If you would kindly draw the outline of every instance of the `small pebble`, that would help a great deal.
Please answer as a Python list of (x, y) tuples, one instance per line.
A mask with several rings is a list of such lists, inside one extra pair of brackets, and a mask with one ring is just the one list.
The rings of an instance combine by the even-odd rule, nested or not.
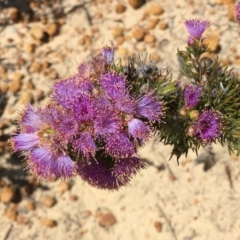
[(31, 90), (34, 89), (34, 85), (31, 81), (27, 81), (24, 85), (23, 89), (26, 90), (27, 89)]
[(101, 12), (97, 12), (94, 16), (93, 18), (96, 20), (101, 19), (103, 16)]
[(125, 40), (126, 39), (122, 36), (120, 36), (115, 39), (117, 45), (121, 45)]
[(13, 76), (13, 81), (19, 81), (25, 76), (23, 74), (19, 72), (15, 72)]
[(16, 192), (16, 188), (13, 186), (6, 186), (4, 187), (3, 187), (0, 193), (0, 201), (4, 203), (8, 203), (12, 201), (14, 199)]
[(18, 213), (17, 210), (17, 206), (16, 204), (12, 204), (8, 206), (5, 212), (5, 216), (9, 219), (13, 221), (16, 221)]
[(27, 203), (27, 209), (31, 211), (36, 209), (36, 204), (31, 200), (30, 199)]
[(52, 37), (58, 34), (59, 32), (59, 27), (60, 27), (58, 23), (50, 23), (50, 24), (46, 26), (45, 30), (48, 34), (48, 35)]
[(32, 93), (29, 91), (22, 91), (21, 94), (19, 101), (21, 104), (26, 105), (28, 103), (32, 103), (34, 102), (34, 98)]
[(35, 51), (36, 45), (35, 44), (26, 42), (26, 44), (25, 42), (23, 47), (24, 49), (27, 53), (33, 53)]
[(40, 89), (36, 89), (35, 92), (34, 96), (35, 96), (36, 101), (39, 101), (43, 99), (45, 95), (44, 96), (44, 91), (43, 91)]
[(59, 74), (58, 76), (58, 72), (54, 69), (51, 68), (51, 70), (50, 68), (47, 74), (48, 77), (53, 80), (58, 80)]
[(47, 218), (48, 219), (44, 219), (42, 222), (42, 226), (43, 225), (47, 227), (51, 227), (50, 228), (57, 226), (57, 222), (55, 220)]
[(30, 67), (29, 71), (30, 73), (34, 73), (38, 72), (39, 73), (41, 71), (42, 67), (41, 63), (38, 61), (33, 61)]
[(144, 38), (144, 42), (149, 43), (154, 43), (156, 41), (156, 37), (154, 35), (150, 34), (146, 34)]
[(122, 4), (118, 3), (115, 7), (115, 9), (116, 13), (120, 14), (126, 11), (126, 6), (125, 6)]
[(164, 30), (168, 28), (168, 24), (164, 22), (160, 22), (162, 23), (158, 23), (160, 24), (158, 25), (160, 30)]
[(22, 86), (22, 84), (20, 80), (14, 80), (10, 83), (9, 88), (9, 90), (14, 94), (21, 90)]
[(63, 193), (69, 190), (70, 188), (70, 184), (68, 182), (64, 181), (60, 182), (60, 187), (59, 185), (60, 189), (60, 192)]
[(73, 194), (71, 195), (70, 196), (70, 200), (73, 201), (77, 201), (78, 200), (78, 196)]
[(39, 26), (34, 26), (29, 30), (31, 31), (29, 31), (32, 36), (36, 39), (40, 40), (43, 39), (44, 35), (44, 33), (43, 29)]
[(151, 5), (149, 9), (149, 13), (150, 13), (157, 16), (163, 14), (164, 10), (163, 10), (162, 6), (156, 4), (152, 4), (154, 5)]
[(158, 63), (160, 60), (160, 56), (156, 53), (152, 53), (151, 55), (151, 59), (154, 63)]
[(156, 221), (155, 223), (154, 221), (154, 226), (157, 231), (157, 232), (161, 232), (162, 230), (162, 223), (158, 221)]
[(148, 30), (154, 29), (159, 21), (159, 19), (157, 18), (153, 18), (149, 20), (147, 27)]
[(123, 36), (124, 29), (121, 27), (116, 27), (112, 29), (112, 34), (114, 38), (121, 36)]
[(56, 203), (56, 199), (55, 198), (50, 196), (46, 196), (42, 201), (42, 202), (44, 205), (45, 206), (49, 208), (53, 207)]
[(145, 33), (144, 29), (140, 28), (138, 28), (134, 30), (133, 33), (133, 37), (138, 41), (142, 41), (144, 39), (146, 32)]
[(99, 225), (102, 227), (109, 227), (115, 224), (117, 221), (115, 217), (112, 213), (103, 213), (105, 214), (101, 214), (99, 221)]
[(128, 0), (129, 4), (135, 9), (137, 9), (141, 7), (145, 2), (144, 0)]

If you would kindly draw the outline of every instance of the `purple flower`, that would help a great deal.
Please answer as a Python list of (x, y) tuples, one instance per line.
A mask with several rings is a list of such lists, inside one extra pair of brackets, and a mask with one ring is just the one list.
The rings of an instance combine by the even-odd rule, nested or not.
[(102, 111), (96, 118), (94, 122), (94, 130), (96, 134), (97, 135), (108, 136), (106, 135), (118, 133), (120, 129), (120, 122), (118, 118), (112, 114), (107, 112), (104, 113), (106, 114), (102, 114)]
[(38, 134), (39, 131), (44, 128), (44, 123), (41, 118), (40, 112), (35, 110), (29, 103), (26, 108), (21, 114), (19, 120), (18, 118), (18, 123), (20, 127), (20, 133), (13, 136), (10, 142), (11, 146), (14, 151), (28, 151), (39, 145), (40, 140), (40, 136)]
[(35, 132), (35, 131), (43, 126), (43, 124), (41, 120), (38, 112), (34, 109), (32, 105), (28, 104), (25, 110), (20, 114), (20, 118), (18, 119), (18, 123), (20, 127), (21, 132), (31, 133)]
[(73, 111), (75, 115), (78, 120), (83, 122), (88, 121), (92, 121), (94, 118), (96, 113), (94, 109), (94, 102), (88, 97), (84, 97), (75, 102), (73, 109)]
[(39, 142), (39, 136), (37, 134), (33, 133), (24, 133), (17, 135), (12, 138), (11, 141), (11, 145), (12, 149), (16, 152), (17, 151), (27, 151), (32, 149), (37, 146), (38, 146)]
[(49, 180), (54, 180), (60, 178), (64, 179), (72, 177), (75, 175), (75, 165), (74, 163), (69, 156), (62, 153), (54, 153), (44, 148), (36, 148), (29, 152), (28, 159), (28, 168), (31, 173), (36, 175), (37, 177), (41, 179), (41, 178)]
[(202, 90), (200, 86), (196, 85), (187, 85), (185, 86), (184, 95), (185, 105), (188, 107), (195, 107), (199, 102)]
[(189, 33), (191, 38), (196, 39), (200, 39), (203, 33), (206, 29), (206, 28), (210, 26), (211, 22), (203, 19), (190, 19), (185, 21), (185, 25)]
[(74, 136), (78, 133), (79, 129), (79, 125), (77, 121), (71, 112), (64, 112), (62, 118), (58, 120), (61, 120), (55, 123), (55, 125), (56, 130), (57, 130), (62, 137), (62, 139), (71, 141)]
[(44, 140), (45, 143), (49, 142), (50, 143), (57, 144), (57, 142), (60, 147), (61, 143), (64, 144), (68, 141), (71, 141), (74, 136), (78, 133), (79, 129), (79, 123), (78, 123), (76, 118), (72, 112), (65, 109), (55, 103), (50, 105), (49, 105), (39, 111), (39, 115), (41, 116), (41, 119), (44, 124), (44, 126), (40, 131), (39, 129), (38, 134), (42, 136), (42, 140), (43, 139), (45, 135), (48, 139), (47, 141)]
[(221, 129), (222, 117), (219, 112), (211, 110), (204, 110), (197, 120), (194, 122), (193, 127), (195, 130), (196, 136), (200, 138), (203, 143), (209, 144), (214, 141), (220, 138), (221, 133)]
[(114, 48), (108, 47), (106, 47), (102, 49), (102, 55), (106, 61), (107, 64), (109, 64), (113, 63), (114, 59)]
[(115, 108), (122, 112), (130, 114), (133, 114), (135, 107), (136, 103), (131, 99), (130, 98), (127, 93), (127, 95), (124, 98), (120, 98), (115, 101), (114, 100), (114, 104)]
[(146, 165), (137, 157), (128, 157), (130, 158), (119, 159), (121, 160), (116, 160), (116, 162), (114, 167), (112, 170), (113, 175), (118, 176), (131, 176), (132, 174), (136, 174), (137, 172), (138, 171), (146, 167)]
[(153, 94), (148, 94), (139, 99), (139, 100), (136, 107), (136, 113), (140, 116), (147, 118), (150, 121), (161, 121), (161, 117), (163, 116), (163, 110), (162, 103), (157, 101), (152, 95)]
[(75, 75), (75, 76), (62, 80), (54, 84), (53, 87), (52, 99), (58, 104), (62, 106), (67, 109), (71, 109), (74, 105), (81, 97), (90, 95), (93, 88), (93, 85), (89, 79), (80, 79), (79, 75)]
[[(67, 123), (66, 116), (63, 120), (64, 113), (61, 108), (60, 108), (54, 104), (46, 107), (46, 108), (36, 111), (29, 105), (23, 113), (19, 123), (25, 126), (22, 131), (11, 139), (11, 144), (14, 151), (24, 151), (24, 155), (28, 160), (28, 168), (31, 173), (38, 175), (38, 177), (48, 179), (65, 178), (73, 176), (75, 167), (74, 163), (68, 155), (66, 149), (68, 143), (66, 138), (67, 134), (67, 127), (70, 133), (72, 131)], [(62, 130), (60, 127), (62, 123), (64, 125), (66, 135), (60, 134)], [(27, 127), (31, 127), (31, 132), (25, 131)], [(29, 124), (27, 125), (26, 119), (29, 119)], [(36, 120), (35, 125), (31, 122)], [(73, 130), (77, 132), (77, 129)]]
[(128, 123), (128, 129), (130, 136), (132, 136), (136, 141), (138, 138), (141, 142), (142, 143), (146, 141), (149, 136), (150, 132), (150, 131), (149, 127), (140, 120), (135, 118), (132, 118)]
[(126, 90), (126, 80), (124, 75), (119, 75), (112, 73), (107, 73), (102, 76), (101, 83), (100, 81), (101, 86), (109, 98), (116, 100), (123, 99), (124, 99), (127, 93)]
[(106, 158), (94, 159), (81, 163), (80, 163), (77, 171), (84, 181), (88, 182), (92, 186), (102, 189), (117, 190), (121, 187), (127, 185), (130, 181), (133, 175), (137, 173), (141, 169), (145, 168), (145, 165), (139, 158), (135, 157), (126, 158), (118, 160), (115, 160), (108, 157), (104, 157)]
[(103, 74), (101, 81), (101, 86), (103, 89), (107, 98), (110, 98), (113, 104), (114, 108), (118, 109), (119, 111), (132, 114), (134, 110), (135, 104), (135, 102), (130, 98), (129, 93), (126, 86), (127, 84), (126, 80), (124, 75), (119, 75), (112, 73), (108, 73), (104, 75)]
[(120, 132), (120, 133), (117, 134), (117, 133), (110, 136), (106, 139), (106, 144), (105, 148), (107, 153), (113, 157), (116, 158), (125, 158), (133, 156), (135, 154), (135, 150), (134, 146), (131, 142), (130, 140), (124, 132)]
[(90, 133), (86, 132), (82, 132), (84, 133), (81, 133), (79, 138), (73, 142), (73, 145), (75, 149), (78, 153), (81, 153), (84, 157), (88, 158), (90, 156), (94, 156), (96, 151), (97, 151), (97, 147)]

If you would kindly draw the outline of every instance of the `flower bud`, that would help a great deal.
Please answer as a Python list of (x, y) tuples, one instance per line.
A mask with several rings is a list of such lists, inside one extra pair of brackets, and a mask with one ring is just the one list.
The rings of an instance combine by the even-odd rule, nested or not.
[(179, 112), (179, 113), (182, 117), (186, 117), (188, 113), (186, 108), (181, 108)]
[(196, 134), (196, 129), (192, 126), (190, 126), (187, 131), (187, 134), (191, 137), (195, 136)]
[(192, 110), (189, 114), (190, 119), (193, 120), (197, 120), (199, 116), (199, 111), (197, 110)]
[(193, 46), (195, 43), (196, 42), (194, 38), (190, 37), (189, 36), (187, 42), (188, 46)]

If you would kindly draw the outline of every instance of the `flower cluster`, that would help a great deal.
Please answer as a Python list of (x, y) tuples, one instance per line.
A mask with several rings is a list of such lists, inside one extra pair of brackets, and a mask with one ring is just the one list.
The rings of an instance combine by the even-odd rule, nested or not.
[[(196, 151), (202, 146), (207, 146), (214, 142), (227, 143), (230, 151), (240, 153), (240, 98), (239, 94), (240, 84), (240, 79), (237, 73), (222, 66), (220, 61), (206, 57), (209, 48), (203, 42), (202, 34), (211, 23), (203, 19), (191, 19), (184, 22), (189, 34), (186, 51), (178, 51), (178, 56), (182, 63), (182, 72), (188, 83), (183, 85), (180, 81), (172, 81), (168, 69), (158, 68), (154, 63), (142, 61), (140, 57), (132, 56), (128, 58), (125, 65), (114, 62), (114, 49), (109, 47), (104, 48), (88, 62), (81, 63), (76, 74), (56, 82), (53, 86), (50, 100), (48, 106), (36, 109), (30, 105), (26, 106), (18, 119), (19, 133), (13, 136), (11, 143), (14, 151), (22, 151), (28, 162), (28, 170), (41, 179), (48, 179), (53, 180), (61, 178), (65, 179), (70, 177), (79, 176), (91, 185), (99, 188), (115, 190), (129, 183), (133, 175), (146, 166), (137, 155), (138, 148), (144, 145), (153, 134), (157, 135), (162, 142), (173, 146), (172, 156), (177, 155), (177, 161), (182, 154), (187, 154), (189, 149)], [(236, 17), (239, 21), (239, 1), (236, 6)]]
[(160, 122), (163, 116), (163, 105), (155, 96), (153, 90), (143, 94), (131, 95), (129, 89), (131, 87), (124, 74), (118, 72), (112, 68), (114, 57), (114, 49), (106, 47), (89, 62), (82, 63), (78, 69), (78, 73), (73, 76), (56, 82), (53, 86), (50, 103), (45, 108), (35, 109), (29, 104), (23, 112), (18, 121), (20, 128), (20, 133), (13, 137), (11, 141), (14, 151), (23, 151), (27, 159), (29, 171), (42, 179), (48, 179), (69, 178), (77, 175), (93, 186), (109, 189), (116, 189), (128, 183), (134, 173), (146, 166), (137, 156), (137, 148), (145, 143), (151, 135), (151, 122)]

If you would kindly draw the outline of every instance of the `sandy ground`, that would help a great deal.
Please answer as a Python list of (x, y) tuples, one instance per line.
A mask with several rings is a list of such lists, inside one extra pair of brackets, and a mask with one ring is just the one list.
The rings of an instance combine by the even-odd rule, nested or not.
[[(64, 240), (68, 239), (99, 240), (107, 239), (116, 240), (148, 239), (179, 240), (185, 240), (240, 239), (240, 162), (237, 156), (229, 156), (226, 148), (219, 145), (214, 145), (212, 159), (215, 164), (207, 171), (203, 171), (203, 164), (196, 164), (196, 155), (190, 152), (188, 156), (181, 156), (179, 167), (174, 159), (168, 161), (172, 148), (159, 143), (156, 139), (152, 139), (145, 147), (139, 150), (139, 155), (148, 163), (148, 167), (137, 174), (132, 180), (130, 185), (121, 189), (117, 192), (95, 189), (78, 179), (74, 179), (68, 182), (70, 188), (64, 191), (61, 182), (42, 182), (40, 187), (35, 188), (32, 193), (13, 206), (17, 209), (18, 218), (13, 221), (6, 217), (6, 209), (13, 204), (0, 202), (0, 240), (46, 240), (51, 239)], [(56, 78), (63, 78), (74, 73), (79, 63), (86, 59), (99, 48), (106, 45), (116, 46), (116, 59), (123, 58), (134, 52), (152, 55), (158, 64), (166, 66), (173, 71), (173, 75), (176, 80), (179, 76), (179, 65), (176, 55), (177, 47), (183, 49), (187, 38), (187, 33), (183, 23), (185, 19), (197, 16), (207, 16), (213, 23), (207, 32), (205, 36), (216, 36), (219, 48), (217, 52), (220, 58), (232, 62), (233, 66), (239, 69), (238, 60), (240, 56), (239, 41), (239, 30), (237, 24), (229, 19), (229, 12), (234, 6), (221, 3), (222, 1), (207, 0), (201, 1), (150, 1), (137, 10), (133, 9), (126, 1), (105, 1), (90, 2), (64, 16), (64, 23), (56, 36), (46, 43), (39, 43), (30, 36), (29, 31), (35, 25), (45, 28), (42, 22), (19, 23), (11, 24), (4, 28), (0, 34), (0, 49), (8, 48), (5, 52), (1, 51), (0, 58), (4, 58), (3, 63), (16, 64), (16, 57), (20, 56), (27, 60), (24, 66), (8, 69), (6, 78), (1, 81), (10, 85), (13, 81), (15, 72), (21, 72), (24, 76), (21, 82), (22, 86), (19, 92), (9, 91), (7, 106), (2, 116), (2, 121), (12, 120), (17, 117), (18, 112), (24, 105), (22, 94), (27, 91), (31, 92), (36, 106), (44, 104), (55, 75), (44, 74), (39, 69), (31, 71), (32, 64), (37, 61), (42, 62), (47, 61), (51, 62), (51, 70), (58, 74)], [(23, 180), (27, 177), (23, 170), (24, 166), (19, 164), (20, 160), (8, 152), (2, 153), (0, 167), (5, 169), (0, 177), (6, 179), (13, 178)], [(133, 30), (141, 26), (151, 35), (157, 39), (149, 44), (146, 40), (137, 42), (132, 35)], [(74, 6), (85, 3), (83, 1), (62, 1), (66, 13)], [(153, 4), (161, 5), (164, 11), (161, 15), (155, 15), (149, 10)], [(57, 200), (55, 205), (49, 208), (44, 205), (43, 200), (47, 196), (53, 197)], [(114, 11), (117, 3), (121, 3), (127, 7), (125, 12), (118, 14)], [(33, 42), (38, 47), (32, 52), (28, 52), (24, 44)], [(55, 220), (57, 225), (53, 227), (48, 227), (43, 223), (44, 219)], [(154, 28), (148, 29), (149, 22), (157, 18), (159, 22)], [(33, 201), (36, 206), (36, 210), (28, 210), (29, 201)], [(116, 38), (113, 33), (118, 28), (123, 28), (122, 33)], [(4, 133), (9, 133), (16, 130), (15, 126), (9, 126)], [(159, 29), (159, 23), (167, 23), (168, 27), (164, 30)], [(84, 44), (82, 38), (86, 35), (92, 40)], [(43, 99), (38, 100), (36, 95), (40, 90), (43, 95)], [(9, 37), (13, 39), (13, 44), (8, 42)], [(29, 82), (33, 84), (33, 88), (28, 87)]]

